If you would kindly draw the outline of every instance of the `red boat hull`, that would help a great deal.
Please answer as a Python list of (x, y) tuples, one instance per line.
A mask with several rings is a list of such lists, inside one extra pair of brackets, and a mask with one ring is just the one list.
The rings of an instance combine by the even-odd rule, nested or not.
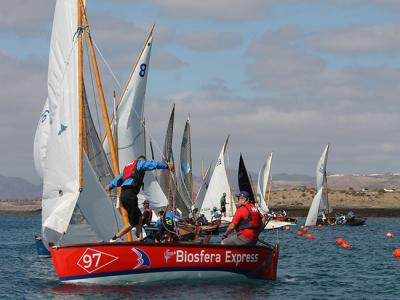
[(197, 277), (210, 277), (231, 275), (270, 280), (275, 280), (277, 276), (277, 269), (279, 253), (279, 248), (277, 244), (273, 247), (255, 246), (255, 247), (206, 244), (165, 244), (126, 242), (122, 243), (97, 243), (52, 247), (50, 251), (57, 275), (62, 282), (82, 282), (102, 284), (111, 284), (116, 282), (127, 281), (139, 282), (159, 280)]

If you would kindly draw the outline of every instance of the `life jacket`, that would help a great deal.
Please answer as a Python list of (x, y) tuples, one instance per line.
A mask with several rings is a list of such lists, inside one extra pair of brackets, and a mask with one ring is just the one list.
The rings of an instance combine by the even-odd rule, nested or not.
[(132, 187), (135, 191), (135, 192), (139, 193), (141, 186), (142, 188), (143, 183), (143, 179), (145, 174), (145, 170), (142, 170), (138, 171), (137, 169), (137, 165), (139, 160), (135, 160), (125, 166), (123, 172), (123, 176), (122, 178), (124, 181), (130, 178), (134, 179), (133, 180)]
[(247, 219), (241, 219), (239, 223), (237, 227), (236, 227), (238, 231), (240, 231), (244, 229), (259, 229), (261, 221), (261, 215), (257, 208), (253, 204), (249, 203), (246, 204), (242, 206), (246, 208), (248, 212), (248, 214)]

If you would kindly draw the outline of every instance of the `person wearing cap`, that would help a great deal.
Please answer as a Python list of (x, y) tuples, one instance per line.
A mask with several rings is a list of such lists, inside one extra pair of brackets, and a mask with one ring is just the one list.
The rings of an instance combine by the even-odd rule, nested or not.
[[(232, 221), (228, 227), (223, 235), (222, 239), (221, 244), (228, 245), (256, 245), (260, 233), (262, 229), (262, 225), (265, 223), (266, 217), (261, 214), (255, 205), (249, 202), (249, 193), (246, 191), (242, 191), (236, 195), (238, 198), (238, 207)], [(228, 235), (234, 231), (236, 229), (236, 236), (227, 237)]]
[(111, 238), (110, 242), (114, 242), (128, 232), (134, 227), (136, 227), (136, 234), (139, 239), (142, 239), (142, 229), (143, 217), (138, 205), (138, 195), (143, 184), (144, 177), (146, 171), (157, 169), (167, 169), (173, 172), (174, 168), (174, 164), (157, 161), (146, 160), (145, 156), (139, 156), (138, 158), (125, 166), (122, 173), (111, 181), (109, 185), (106, 189), (108, 192), (117, 187), (121, 187), (122, 190), (120, 198), (122, 204), (128, 214), (129, 224), (127, 224), (117, 233)]
[(150, 204), (148, 200), (145, 200), (143, 203), (143, 225), (148, 226), (150, 226), (151, 220), (152, 220), (153, 212), (149, 205)]
[(217, 207), (213, 207), (213, 209), (211, 213), (211, 222), (220, 220), (221, 218), (221, 214), (218, 210)]

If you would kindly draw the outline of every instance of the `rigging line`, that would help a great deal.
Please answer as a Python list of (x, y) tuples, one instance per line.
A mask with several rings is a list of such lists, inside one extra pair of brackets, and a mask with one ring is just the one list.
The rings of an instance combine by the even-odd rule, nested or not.
[(94, 84), (93, 78), (93, 74), (91, 66), (91, 61), (89, 57), (88, 49), (86, 46), (86, 52), (88, 60), (89, 66), (89, 70), (91, 81), (93, 95), (95, 102), (96, 118), (97, 118), (99, 134), (101, 137), (102, 135), (100, 121), (100, 119), (98, 111), (98, 100), (96, 96)]
[(98, 52), (104, 63), (111, 74), (116, 83), (121, 90), (122, 88), (122, 87), (119, 81), (116, 76), (112, 70), (110, 66), (104, 57), (102, 53), (95, 42), (94, 38), (92, 36), (92, 41), (95, 48)]

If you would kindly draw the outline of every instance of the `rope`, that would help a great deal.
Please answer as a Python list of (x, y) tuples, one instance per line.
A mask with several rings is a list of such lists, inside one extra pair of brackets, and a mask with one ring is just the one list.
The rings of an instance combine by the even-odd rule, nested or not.
[(99, 136), (102, 136), (100, 121), (100, 119), (98, 111), (98, 103), (95, 91), (94, 83), (93, 78), (93, 74), (91, 66), (91, 62), (88, 51), (88, 49), (86, 46), (86, 52), (89, 64), (89, 68), (92, 88), (93, 95), (95, 103), (96, 116), (98, 124), (99, 134)]
[(120, 83), (115, 75), (112, 70), (110, 66), (106, 60), (105, 59), (102, 53), (95, 42), (92, 36), (92, 40), (93, 44), (100, 55), (104, 63), (111, 74), (116, 83), (121, 90), (122, 88), (122, 87)]

